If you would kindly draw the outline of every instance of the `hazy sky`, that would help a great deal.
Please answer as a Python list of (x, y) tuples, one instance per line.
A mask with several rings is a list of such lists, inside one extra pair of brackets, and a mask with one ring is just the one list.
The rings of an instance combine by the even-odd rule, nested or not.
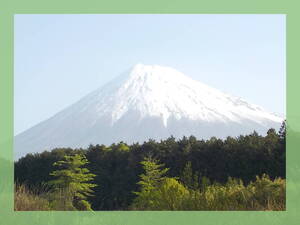
[(15, 15), (15, 32), (14, 101), (14, 133), (17, 134), (48, 118), (78, 100), (85, 95), (109, 81), (137, 63), (156, 64), (172, 67), (195, 79), (231, 94), (242, 97), (252, 103), (260, 105), (266, 109), (281, 115), (285, 114), (285, 40), (285, 15), (146, 15), (119, 15)]

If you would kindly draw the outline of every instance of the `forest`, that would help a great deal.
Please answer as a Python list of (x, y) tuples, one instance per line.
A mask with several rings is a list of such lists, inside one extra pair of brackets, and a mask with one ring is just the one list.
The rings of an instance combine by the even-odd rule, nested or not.
[(213, 137), (207, 140), (199, 140), (193, 136), (176, 139), (172, 136), (165, 140), (156, 141), (151, 139), (143, 143), (128, 144), (123, 142), (113, 144), (109, 146), (101, 145), (91, 145), (86, 149), (59, 148), (34, 154), (28, 154), (15, 162), (15, 210), (25, 211), (38, 210), (169, 210), (285, 210), (286, 146), (286, 126), (284, 121), (279, 131), (270, 128), (265, 136), (260, 135), (256, 132), (246, 135), (221, 139)]

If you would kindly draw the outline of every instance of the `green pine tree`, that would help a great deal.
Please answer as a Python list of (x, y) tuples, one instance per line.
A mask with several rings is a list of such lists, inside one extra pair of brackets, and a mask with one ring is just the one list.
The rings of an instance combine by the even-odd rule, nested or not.
[(144, 171), (145, 169), (145, 173), (140, 175), (141, 181), (137, 182), (141, 187), (141, 191), (143, 192), (147, 192), (158, 187), (161, 182), (165, 179), (166, 172), (170, 169), (166, 168), (163, 168), (165, 164), (159, 164), (159, 161), (150, 157), (145, 157), (144, 159), (141, 163), (143, 166)]
[(140, 184), (140, 191), (138, 192), (134, 192), (137, 196), (133, 204), (133, 208), (144, 209), (152, 208), (151, 204), (153, 203), (152, 199), (155, 198), (156, 191), (160, 186), (166, 178), (166, 174), (169, 169), (167, 168), (163, 168), (165, 164), (159, 164), (159, 161), (150, 157), (145, 157), (143, 161), (141, 163), (145, 172), (144, 173), (140, 175), (141, 180), (136, 184)]
[(180, 177), (182, 182), (187, 188), (195, 190), (199, 187), (199, 181), (198, 183), (199, 175), (197, 173), (193, 173), (192, 166), (191, 162), (189, 161), (188, 161), (185, 166)]
[(49, 174), (56, 178), (48, 183), (54, 186), (55, 193), (60, 193), (60, 196), (64, 197), (65, 199), (64, 203), (68, 209), (73, 207), (78, 210), (91, 210), (91, 207), (87, 200), (86, 200), (88, 196), (92, 196), (93, 190), (91, 189), (97, 185), (91, 183), (96, 175), (92, 174), (88, 169), (84, 167), (88, 162), (85, 156), (81, 154), (77, 154), (73, 155), (65, 156), (63, 160), (55, 162), (56, 163), (52, 164), (60, 169), (54, 171)]
[(282, 142), (285, 146), (286, 140), (286, 120), (284, 120), (281, 125), (280, 129), (279, 130), (279, 137), (281, 141), (281, 144)]

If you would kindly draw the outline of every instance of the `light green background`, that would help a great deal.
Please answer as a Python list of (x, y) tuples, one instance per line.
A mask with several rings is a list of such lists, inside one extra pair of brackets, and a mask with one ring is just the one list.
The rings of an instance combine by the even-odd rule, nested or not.
[[(112, 0), (108, 1), (94, 0), (60, 0), (45, 1), (39, 0), (2, 1), (0, 3), (0, 225), (43, 224), (60, 225), (91, 224), (140, 225), (153, 225), (157, 224), (166, 225), (172, 224), (185, 225), (193, 224), (260, 225), (289, 225), (300, 224), (300, 197), (299, 193), (300, 183), (300, 136), (291, 131), (300, 131), (300, 108), (298, 104), (298, 96), (300, 80), (300, 25), (300, 9), (297, 0), (292, 1), (250, 0), (229, 0), (209, 1), (189, 0), (183, 1), (173, 0), (154, 0), (150, 1), (124, 0)], [(287, 119), (288, 123), (287, 152), (287, 211), (279, 212), (206, 212), (202, 211), (194, 212), (122, 212), (118, 211), (110, 212), (13, 212), (13, 205), (13, 76), (13, 14), (24, 14), (45, 14), (96, 13), (223, 13), (287, 14)]]

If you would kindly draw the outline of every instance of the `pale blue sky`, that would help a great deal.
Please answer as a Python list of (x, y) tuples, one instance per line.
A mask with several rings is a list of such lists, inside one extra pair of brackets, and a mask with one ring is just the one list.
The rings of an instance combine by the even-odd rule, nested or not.
[(285, 114), (285, 40), (285, 15), (280, 15), (15, 15), (15, 30), (14, 105), (14, 133), (17, 134), (48, 118), (78, 100), (85, 95), (109, 81), (137, 63), (156, 64), (172, 67), (195, 79), (231, 94), (242, 97), (252, 103), (260, 105), (268, 110), (282, 115)]

